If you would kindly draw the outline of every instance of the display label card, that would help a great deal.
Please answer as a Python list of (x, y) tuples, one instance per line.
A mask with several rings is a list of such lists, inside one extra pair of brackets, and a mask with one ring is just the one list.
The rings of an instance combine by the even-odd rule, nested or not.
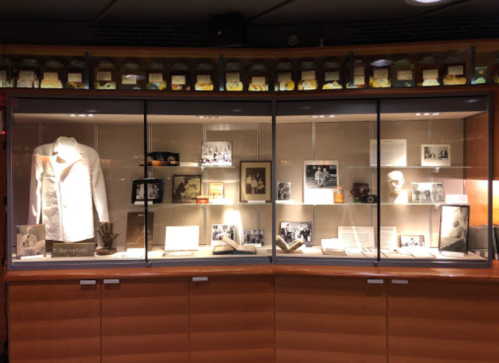
[(97, 81), (111, 81), (112, 79), (112, 75), (110, 71), (104, 71), (106, 72), (99, 71), (101, 72), (97, 72), (97, 77), (96, 75)]
[(137, 75), (122, 75), (122, 84), (129, 85), (136, 85), (137, 83)]
[(397, 80), (400, 81), (411, 81), (413, 78), (413, 71), (409, 70), (401, 70), (397, 72)]
[(199, 249), (199, 226), (167, 226), (166, 228), (165, 247), (165, 251), (194, 251)]
[(284, 82), (288, 82), (292, 80), (292, 74), (289, 72), (285, 73), (278, 73), (278, 81), (279, 83)]
[(94, 256), (96, 247), (95, 243), (54, 243), (52, 248), (52, 252), (51, 257), (85, 257)]
[(373, 75), (374, 79), (388, 79), (388, 69), (378, 69), (373, 71)]
[(68, 82), (75, 83), (82, 83), (82, 73), (68, 73)]
[(186, 77), (183, 75), (176, 75), (172, 76), (172, 84), (175, 85), (185, 85), (186, 83)]
[(161, 73), (149, 73), (149, 83), (159, 83), (163, 82), (163, 74)]
[(464, 73), (464, 66), (460, 65), (461, 66), (452, 66), (448, 67), (448, 75), (451, 76), (462, 76)]
[(22, 80), (26, 80), (33, 81), (36, 79), (35, 76), (35, 72), (33, 71), (20, 71), (19, 74), (19, 79)]
[[(407, 140), (403, 139), (382, 139), (380, 147), (381, 155), (381, 166), (407, 166)], [(377, 166), (377, 140), (371, 140), (370, 145), (370, 166)]]
[(365, 68), (363, 67), (354, 67), (354, 76), (360, 76), (364, 77), (365, 73)]
[(337, 71), (332, 71), (330, 72), (325, 72), (325, 81), (339, 81), (340, 79), (340, 73)]
[(428, 70), (424, 70), (423, 73), (423, 80), (427, 80), (438, 79), (439, 76), (438, 69), (432, 69)]
[(365, 77), (363, 76), (355, 76), (354, 79), (354, 85), (365, 85)]
[(338, 226), (338, 235), (339, 239), (343, 242), (346, 249), (359, 249), (362, 251), (363, 248), (375, 248), (374, 226)]
[(380, 239), (381, 249), (396, 249), (397, 247), (397, 230), (395, 226), (381, 226), (380, 229)]
[(251, 82), (252, 84), (257, 85), (264, 85), (266, 84), (266, 80), (264, 76), (255, 76), (257, 77), (252, 77)]
[(465, 194), (446, 194), (445, 201), (448, 204), (468, 204), (468, 196)]
[(226, 77), (227, 82), (239, 82), (240, 80), (240, 74), (238, 73), (228, 73), (227, 72)]
[(316, 78), (316, 72), (313, 70), (310, 70), (306, 71), (302, 71), (301, 74), (302, 80), (315, 80)]
[(57, 81), (58, 79), (58, 73), (56, 72), (44, 72), (43, 75), (43, 80), (46, 81)]
[(211, 76), (209, 75), (197, 75), (197, 83), (208, 84), (212, 83), (211, 82)]

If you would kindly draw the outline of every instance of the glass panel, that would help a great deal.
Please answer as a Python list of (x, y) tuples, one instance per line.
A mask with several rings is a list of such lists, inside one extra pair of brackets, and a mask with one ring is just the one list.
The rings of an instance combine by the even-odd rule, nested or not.
[(372, 263), (376, 258), (375, 230), (377, 213), (376, 201), (371, 196), (376, 187), (377, 169), (371, 168), (369, 163), (370, 139), (376, 138), (376, 103), (372, 101), (306, 101), (302, 102), (278, 102), (276, 158), (277, 188), (276, 228), (278, 232), (277, 241), (277, 262), (286, 263), (291, 258), (324, 260), (328, 263)]
[(244, 257), (255, 263), (259, 257), (264, 262), (270, 262), (272, 241), (271, 168), (272, 152), (271, 104), (255, 102), (152, 102), (148, 103), (148, 181), (164, 186), (164, 196), (149, 204), (149, 210), (154, 213), (154, 229), (153, 248), (148, 255), (153, 264), (206, 263), (209, 258), (215, 263), (235, 263)]
[[(132, 206), (130, 200), (132, 181), (143, 176), (143, 170), (138, 165), (144, 161), (143, 134), (143, 103), (130, 101), (62, 100), (17, 99), (14, 103), (10, 132), (11, 169), (10, 173), (11, 193), (8, 205), (12, 216), (10, 229), (13, 263), (15, 267), (50, 265), (71, 265), (101, 263), (126, 263), (144, 260), (144, 205)], [(136, 248), (132, 254), (131, 247)]]
[(454, 98), (442, 98), (381, 101), (381, 225), (382, 229), (381, 250), (383, 260), (403, 260), (408, 263), (420, 262), (474, 262), (485, 263), (488, 256), (489, 227), (488, 222), (488, 169), (489, 156), (487, 99), (478, 97), (458, 97)]

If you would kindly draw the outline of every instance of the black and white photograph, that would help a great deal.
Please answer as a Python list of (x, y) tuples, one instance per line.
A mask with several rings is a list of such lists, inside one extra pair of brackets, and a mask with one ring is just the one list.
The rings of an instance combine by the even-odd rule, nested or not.
[(154, 212), (148, 212), (147, 225), (147, 230), (145, 223), (145, 212), (127, 212), (127, 224), (125, 244), (127, 249), (132, 248), (145, 248), (145, 237), (147, 232), (148, 246), (148, 250), (152, 250), (153, 240)]
[[(148, 179), (147, 182), (148, 198), (148, 202), (154, 204), (163, 203), (164, 187), (164, 179)], [(145, 180), (134, 180), (132, 190), (132, 204), (143, 204), (145, 201)]]
[(411, 188), (412, 200), (411, 198), (412, 203), (443, 203), (445, 198), (444, 197), (444, 188), (442, 182), (435, 182), (433, 183), (411, 183)]
[(439, 237), (439, 252), (454, 252), (467, 254), (468, 250), (468, 240), (469, 222), (470, 206), (444, 205), (441, 209), (440, 232)]
[(257, 246), (255, 247), (260, 247), (264, 245), (264, 230), (262, 229), (258, 229), (254, 230), (243, 230), (243, 244), (247, 244)]
[(223, 236), (230, 238), (230, 239), (235, 241), (235, 225), (227, 224), (213, 224), (212, 226), (211, 239), (211, 246), (225, 245), (225, 244), (222, 240)]
[(400, 238), (400, 247), (414, 248), (421, 247), (425, 247), (425, 240), (424, 235), (401, 235)]
[(280, 201), (290, 201), (291, 199), (291, 183), (289, 182), (281, 182), (277, 183), (277, 200)]
[(17, 257), (45, 256), (46, 245), (45, 236), (45, 225), (41, 224), (36, 225), (21, 225), (17, 226)]
[(257, 161), (253, 162), (247, 161), (242, 161), (240, 170), (241, 174), (240, 178), (240, 202), (247, 202), (256, 201), (261, 202), (271, 202), (271, 161)]
[(201, 195), (202, 177), (201, 175), (174, 175), (172, 178), (172, 188), (173, 192), (172, 203), (197, 203), (197, 197)]
[(311, 222), (280, 222), (280, 236), (289, 244), (298, 239), (303, 240), (306, 247), (312, 247), (312, 226)]
[(304, 163), (304, 203), (325, 204), (334, 204), (333, 188), (338, 186), (339, 175), (338, 174), (338, 161), (334, 160), (306, 160)]
[(202, 144), (202, 150), (201, 154), (202, 166), (232, 166), (232, 141), (203, 141)]
[(421, 166), (451, 166), (451, 146), (447, 144), (442, 145), (432, 144), (421, 145)]

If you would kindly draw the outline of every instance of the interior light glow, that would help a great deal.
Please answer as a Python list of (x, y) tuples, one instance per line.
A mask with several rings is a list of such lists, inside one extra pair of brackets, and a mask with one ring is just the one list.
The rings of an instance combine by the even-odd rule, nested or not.
[(86, 115), (84, 114), (80, 114), (77, 116), (82, 117), (86, 117)]
[(70, 114), (71, 117), (75, 117), (75, 114)]
[(436, 116), (440, 115), (440, 113), (434, 113), (431, 115)]
[(88, 114), (88, 117), (95, 117), (95, 115), (93, 114)]
[(413, 0), (414, 2), (426, 4), (435, 3), (441, 2), (443, 0)]
[(431, 114), (429, 113), (424, 113), (424, 116), (429, 116)]
[(312, 118), (318, 118), (320, 116), (314, 116), (316, 115), (312, 116)]
[(421, 113), (417, 113), (414, 115), (418, 116), (421, 116)]
[(335, 115), (329, 115), (329, 117), (335, 117)]
[(454, 1), (452, 0), (405, 0), (405, 2), (411, 5), (433, 5), (439, 3), (444, 3)]
[(322, 115), (321, 114), (320, 118), (324, 118), (326, 116)]

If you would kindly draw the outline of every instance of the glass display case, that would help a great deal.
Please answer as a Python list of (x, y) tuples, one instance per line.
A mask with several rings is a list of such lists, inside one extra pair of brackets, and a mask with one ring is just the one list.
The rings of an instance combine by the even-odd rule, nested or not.
[(109, 266), (170, 266), (174, 265), (281, 264), (454, 266), (491, 267), (493, 241), (491, 212), (493, 155), (489, 95), (477, 92), (472, 96), (402, 98), (328, 99), (293, 95), (285, 99), (264, 95), (260, 100), (230, 101), (215, 97), (202, 100), (189, 100), (25, 98), (21, 95), (7, 103), (8, 197), (9, 269), (30, 269)]

